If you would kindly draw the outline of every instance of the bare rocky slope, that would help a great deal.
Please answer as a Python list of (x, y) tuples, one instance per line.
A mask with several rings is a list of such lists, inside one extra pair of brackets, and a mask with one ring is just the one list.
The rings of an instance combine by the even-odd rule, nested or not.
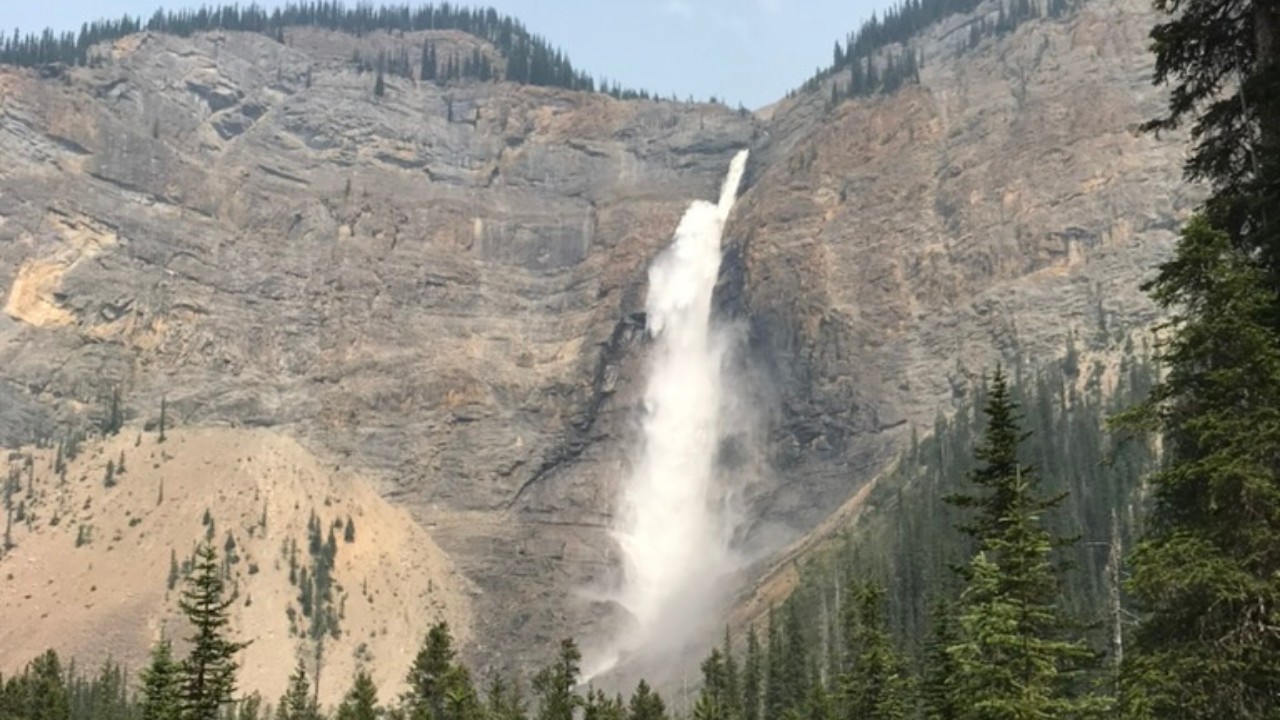
[[(0, 644), (7, 673), (52, 646), (91, 670), (109, 656), (129, 669), (144, 667), (149, 646), (161, 636), (180, 642), (190, 633), (177, 609), (184, 566), (192, 561), (196, 541), (209, 538), (224, 556), (227, 577), (238, 598), (229, 610), (238, 634), (256, 640), (241, 654), (244, 684), (273, 699), (282, 695), (299, 655), (315, 670), (314, 620), (333, 617), (337, 634), (324, 634), (320, 696), (324, 704), (337, 704), (357, 666), (369, 668), (386, 698), (398, 693), (421, 638), (433, 622), (447, 621), (469, 641), (471, 586), (408, 511), (385, 500), (365, 477), (322, 460), (285, 435), (267, 429), (207, 428), (170, 429), (161, 443), (158, 432), (121, 433), (103, 442), (88, 442), (71, 459), (50, 448), (28, 448), (10, 456), (9, 468), (22, 485), (13, 537), (16, 545), (5, 558), (0, 594), (7, 618), (0, 626)], [(311, 614), (303, 613), (299, 587), (319, 570), (319, 559), (310, 548), (314, 521), (322, 544), (334, 532), (334, 561), (327, 571), (332, 580), (328, 601), (312, 600)]]
[[(916, 41), (926, 60), (920, 84), (893, 95), (828, 106), (827, 89), (780, 102), (766, 119), (711, 105), (640, 101), (506, 84), (434, 85), (390, 77), (385, 97), (347, 61), (355, 48), (422, 47), (421, 34), (350, 36), (304, 28), (288, 31), (284, 45), (262, 35), (216, 32), (185, 39), (144, 33), (117, 41), (100, 68), (0, 69), (0, 443), (15, 448), (102, 420), (117, 389), (127, 412), (126, 438), (157, 421), (163, 397), (171, 424), (265, 434), (335, 470), (360, 476), (444, 551), (439, 582), (466, 605), (454, 616), (474, 658), (487, 665), (541, 660), (566, 631), (591, 640), (618, 622), (617, 611), (583, 591), (617, 580), (617, 555), (606, 528), (635, 433), (637, 391), (643, 381), (644, 271), (692, 198), (712, 198), (735, 151), (753, 149), (746, 187), (731, 222), (718, 306), (744, 329), (743, 377), (761, 415), (736, 472), (753, 477), (746, 544), (765, 552), (816, 527), (889, 460), (914, 427), (923, 429), (997, 358), (1055, 358), (1075, 333), (1123, 332), (1155, 317), (1137, 286), (1164, 254), (1194, 194), (1178, 182), (1179, 142), (1137, 136), (1132, 128), (1161, 107), (1146, 50), (1148, 0), (1090, 0), (1064, 20), (1036, 20), (967, 50), (969, 16), (951, 18)], [(0, 572), (15, 574), (52, 532), (46, 518), (17, 528)], [(31, 646), (63, 644), (58, 606), (49, 603)], [(161, 614), (164, 576), (150, 573), (140, 616)], [(437, 43), (475, 43), (462, 34), (432, 33)], [(146, 647), (141, 634), (99, 651)], [(2, 671), (27, 660), (4, 653)]]

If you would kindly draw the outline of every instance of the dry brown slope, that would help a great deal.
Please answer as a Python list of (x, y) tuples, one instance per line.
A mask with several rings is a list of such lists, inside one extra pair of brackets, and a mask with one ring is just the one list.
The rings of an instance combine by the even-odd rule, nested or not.
[[(0, 560), (0, 598), (7, 619), (0, 626), (0, 671), (11, 672), (48, 647), (90, 668), (110, 656), (135, 669), (144, 663), (149, 645), (160, 637), (183, 638), (188, 630), (176, 610), (177, 593), (167, 590), (172, 552), (182, 562), (209, 531), (203, 521), (206, 509), (213, 522), (213, 540), (222, 552), (230, 535), (240, 560), (229, 570), (240, 600), (233, 606), (234, 635), (255, 641), (242, 654), (241, 686), (273, 701), (282, 693), (297, 656), (304, 656), (314, 672), (314, 644), (303, 640), (306, 619), (299, 614), (299, 586), (291, 582), (286, 543), (297, 542), (299, 568), (310, 565), (306, 534), (313, 511), (327, 531), (335, 522), (352, 518), (355, 540), (345, 543), (342, 528), (336, 528), (335, 603), (340, 610), (339, 635), (324, 642), (321, 701), (336, 703), (358, 665), (371, 670), (385, 698), (397, 690), (429, 624), (446, 619), (464, 642), (471, 627), (469, 587), (430, 537), (403, 509), (387, 503), (365, 478), (312, 454), (285, 434), (261, 429), (199, 428), (171, 430), (162, 444), (154, 433), (128, 428), (114, 438), (87, 441), (62, 478), (54, 472), (56, 450), (27, 448), (9, 455), (20, 485), (12, 500), (27, 516), (11, 530), (15, 547)], [(104, 487), (106, 464), (125, 459), (115, 487)]]

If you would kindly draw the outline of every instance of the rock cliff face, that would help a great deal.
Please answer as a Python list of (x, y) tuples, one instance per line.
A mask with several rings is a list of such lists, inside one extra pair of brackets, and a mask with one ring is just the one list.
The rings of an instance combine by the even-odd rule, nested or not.
[(781, 483), (761, 517), (780, 513), (806, 529), (840, 506), (916, 428), (921, 433), (993, 364), (1061, 357), (1070, 343), (1084, 344), (1100, 334), (1122, 335), (1155, 320), (1155, 309), (1138, 287), (1170, 249), (1180, 220), (1196, 201), (1196, 191), (1180, 182), (1181, 141), (1137, 134), (1137, 124), (1160, 113), (1165, 95), (1150, 84), (1153, 66), (1145, 47), (1153, 16), (1144, 0), (1090, 0), (1068, 18), (1023, 23), (1013, 34), (968, 48), (969, 24), (983, 13), (949, 19), (917, 40), (925, 61), (920, 84), (887, 98), (848, 102), (828, 111), (826, 88), (776, 108), (750, 192), (741, 200), (729, 231), (735, 239), (725, 277), (725, 310), (739, 313), (750, 323), (752, 354), (777, 393), (771, 457)]
[[(179, 424), (258, 426), (295, 437), (325, 461), (375, 479), (385, 497), (408, 508), (472, 586), (472, 651), (486, 663), (541, 658), (564, 631), (590, 636), (617, 620), (611, 608), (578, 592), (616, 579), (617, 557), (606, 528), (634, 432), (643, 359), (645, 265), (664, 246), (689, 200), (713, 197), (734, 151), (753, 148), (747, 188), (732, 219), (718, 306), (747, 329), (743, 362), (762, 416), (751, 527), (775, 541), (802, 534), (855, 492), (916, 427), (924, 427), (997, 358), (1056, 356), (1075, 334), (1123, 331), (1155, 316), (1136, 286), (1167, 249), (1190, 196), (1178, 181), (1179, 144), (1134, 135), (1133, 125), (1159, 111), (1160, 94), (1149, 87), (1147, 0), (1091, 0), (1071, 18), (1028, 22), (1012, 34), (963, 51), (969, 18), (955, 17), (918, 40), (926, 60), (921, 84), (894, 95), (827, 107), (828, 91), (784, 101), (766, 119), (708, 105), (642, 102), (503, 84), (431, 85), (390, 77), (384, 97), (346, 61), (354, 50), (422, 46), (422, 35), (353, 37), (307, 29), (288, 31), (284, 44), (253, 34), (211, 33), (187, 39), (145, 34), (118, 41), (101, 67), (0, 73), (0, 422), (0, 442), (12, 446), (102, 417), (117, 387), (134, 426), (156, 422), (162, 401)], [(461, 34), (432, 33), (438, 47), (476, 42)]]
[[(117, 42), (103, 68), (0, 73), (0, 163), (0, 264), (7, 311), (0, 326), (6, 408), (1, 431), (9, 445), (30, 439), (59, 422), (101, 413), (115, 386), (138, 423), (154, 422), (165, 396), (170, 420), (185, 425), (237, 424), (276, 427), (383, 481), (384, 493), (407, 505), (480, 587), (478, 639), (517, 637), (503, 647), (532, 648), (564, 629), (561, 597), (609, 562), (599, 537), (612, 503), (608, 485), (550, 496), (540, 486), (610, 432), (596, 417), (621, 377), (617, 365), (642, 324), (644, 266), (664, 244), (690, 198), (713, 195), (733, 153), (756, 138), (754, 119), (718, 107), (616, 102), (607, 97), (500, 85), (443, 88), (391, 78), (385, 97), (373, 97), (373, 77), (349, 69), (350, 36), (299, 30), (283, 45), (253, 34), (215, 33), (188, 39), (143, 34)], [(373, 47), (403, 42), (418, 48), (422, 38), (373, 35), (361, 41)]]

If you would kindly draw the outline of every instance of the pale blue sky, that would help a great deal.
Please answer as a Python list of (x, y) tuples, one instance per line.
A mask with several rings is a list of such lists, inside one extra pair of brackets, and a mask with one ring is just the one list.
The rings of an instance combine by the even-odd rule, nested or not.
[[(740, 102), (753, 108), (772, 102), (805, 80), (817, 66), (830, 63), (833, 42), (861, 23), (873, 10), (887, 7), (892, 0), (495, 0), (475, 4), (492, 6), (515, 16), (568, 52), (575, 63), (595, 75), (615, 78), (628, 86), (684, 97), (691, 94), (700, 99), (714, 95), (734, 104)], [(200, 2), (158, 2), (154, 0), (0, 0), (0, 30), (11, 33), (16, 26), (24, 31), (51, 26), (57, 29), (75, 29), (88, 19), (127, 13), (148, 17), (161, 3), (167, 8), (196, 5)], [(258, 0), (267, 7), (281, 3)]]

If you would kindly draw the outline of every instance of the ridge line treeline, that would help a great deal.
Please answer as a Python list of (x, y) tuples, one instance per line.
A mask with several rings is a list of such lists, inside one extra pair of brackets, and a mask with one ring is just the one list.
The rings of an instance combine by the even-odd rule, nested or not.
[[(186, 36), (214, 29), (260, 33), (283, 43), (286, 27), (308, 26), (361, 35), (376, 31), (411, 32), (430, 30), (457, 30), (491, 43), (506, 62), (503, 73), (478, 62), (469, 78), (485, 75), (515, 83), (590, 92), (597, 91), (597, 81), (587, 73), (576, 68), (564, 52), (539, 35), (530, 32), (519, 20), (490, 8), (473, 8), (446, 2), (439, 4), (374, 6), (363, 2), (350, 8), (338, 0), (315, 0), (289, 3), (269, 11), (257, 5), (226, 4), (175, 11), (158, 10), (147, 20), (126, 14), (118, 19), (105, 19), (84, 23), (78, 32), (55, 33), (52, 29), (23, 35), (17, 30), (0, 41), (0, 64), (30, 67), (52, 64), (89, 65), (96, 61), (90, 51), (96, 44), (144, 31)], [(651, 97), (647, 92), (628, 90), (601, 80), (599, 90), (626, 99)], [(470, 66), (473, 57), (457, 58), (459, 76), (464, 76), (463, 64)]]
[[(831, 65), (817, 70), (801, 87), (802, 92), (815, 92), (825, 80), (832, 80), (831, 104), (835, 105), (846, 99), (893, 93), (904, 86), (918, 83), (925, 57), (910, 47), (910, 41), (921, 32), (951, 16), (974, 12), (988, 0), (901, 0), (880, 15), (875, 13), (856, 30), (849, 33), (843, 43), (835, 41)], [(1055, 18), (1062, 17), (1083, 0), (998, 0), (996, 12), (969, 21), (961, 50), (974, 49), (984, 38), (1005, 36), (1026, 21), (1043, 17)]]

